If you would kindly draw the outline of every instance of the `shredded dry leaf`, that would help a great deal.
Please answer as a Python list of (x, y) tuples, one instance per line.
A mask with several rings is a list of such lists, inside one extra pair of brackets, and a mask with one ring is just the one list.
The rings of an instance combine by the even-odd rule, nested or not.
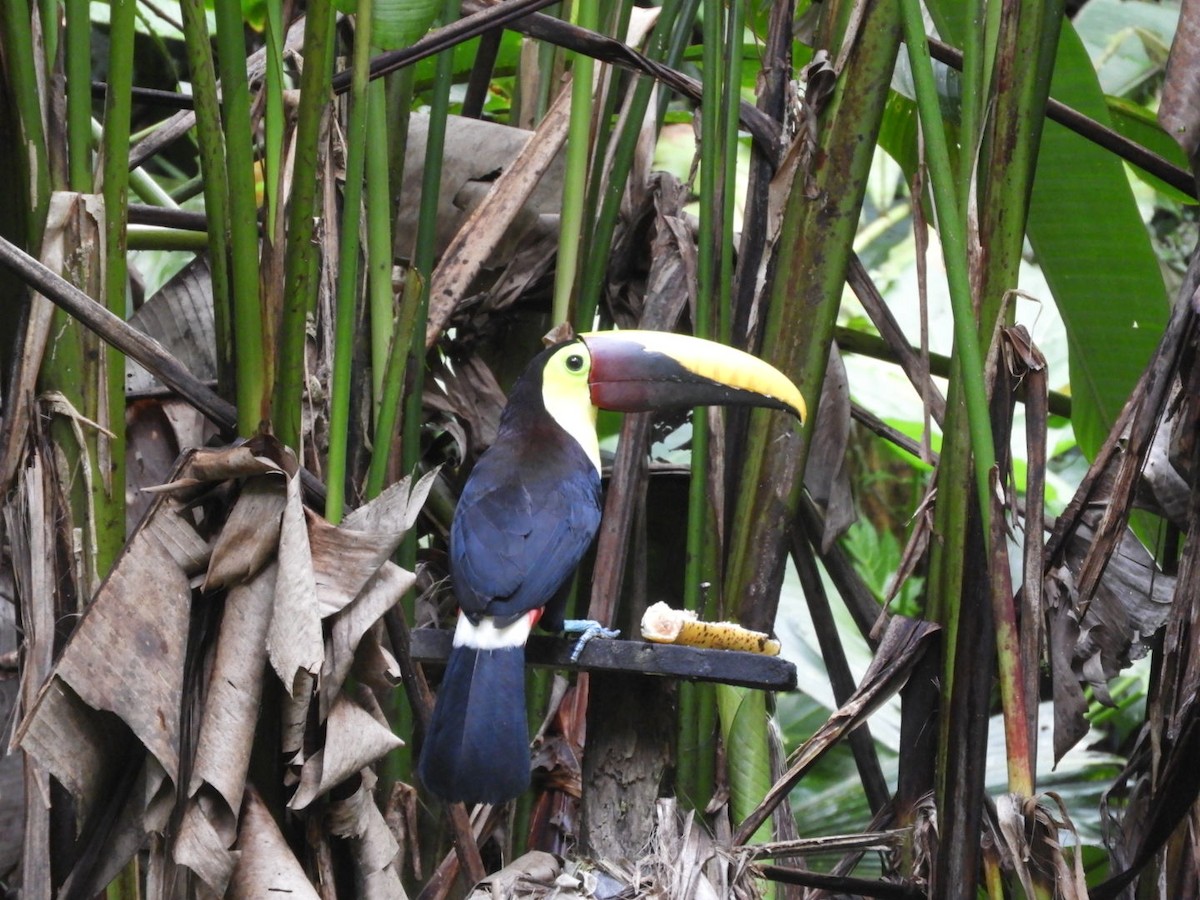
[[(296, 465), (272, 440), (262, 438), (241, 446), (186, 455), (170, 484), (155, 492), (151, 508), (85, 614), (20, 725), (15, 741), (76, 797), (82, 820), (100, 802), (120, 804), (121, 814), (106, 834), (80, 836), (103, 847), (100, 864), (72, 873), (72, 880), (99, 889), (139, 847), (151, 845), (148, 879), (167, 884), (186, 869), (213, 895), (261, 898), (282, 890), (298, 896), (318, 896), (247, 776), (263, 719), (278, 716), (283, 751), (291, 760), (286, 780), (297, 787), (289, 804), (303, 815), (335, 815), (351, 847), (366, 897), (403, 897), (396, 860), (399, 849), (369, 791), (369, 767), (400, 744), (365, 687), (353, 699), (342, 690), (352, 670), (361, 685), (394, 683), (397, 665), (375, 638), (381, 618), (413, 583), (413, 576), (387, 560), (427, 494), (431, 479), (397, 485), (338, 529), (304, 509)], [(124, 770), (138, 778), (124, 800), (105, 793)], [(283, 707), (263, 708), (264, 687), (277, 676)], [(338, 803), (314, 802), (355, 778), (359, 788)], [(179, 791), (180, 771), (190, 773), (185, 791)]]

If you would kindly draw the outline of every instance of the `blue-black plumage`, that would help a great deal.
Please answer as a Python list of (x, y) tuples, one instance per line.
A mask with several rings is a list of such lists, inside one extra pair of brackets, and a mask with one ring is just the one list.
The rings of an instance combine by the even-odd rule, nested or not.
[(529, 738), (526, 721), (524, 647), (481, 650), (463, 646), (452, 651), (423, 748), (418, 774), (423, 784), (433, 793), (449, 801), (502, 803), (518, 795), (528, 787), (530, 780)]

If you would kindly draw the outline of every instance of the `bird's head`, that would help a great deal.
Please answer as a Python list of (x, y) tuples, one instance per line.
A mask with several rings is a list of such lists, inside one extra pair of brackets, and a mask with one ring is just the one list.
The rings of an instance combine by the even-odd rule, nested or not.
[(778, 369), (749, 354), (712, 341), (671, 333), (633, 330), (586, 333), (546, 351), (533, 365), (534, 370), (541, 361), (540, 382), (542, 403), (549, 414), (597, 460), (593, 446), (596, 409), (635, 412), (708, 405), (739, 405), (783, 409), (802, 421), (806, 415), (806, 404), (798, 388)]

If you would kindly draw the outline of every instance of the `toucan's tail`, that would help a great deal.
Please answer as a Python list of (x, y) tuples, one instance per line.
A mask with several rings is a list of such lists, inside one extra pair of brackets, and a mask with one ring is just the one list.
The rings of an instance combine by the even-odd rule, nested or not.
[(465, 618), (460, 623), (421, 752), (418, 773), (427, 790), (446, 800), (473, 803), (500, 803), (515, 798), (529, 786), (531, 769), (525, 702), (523, 644), (487, 649), (459, 642)]

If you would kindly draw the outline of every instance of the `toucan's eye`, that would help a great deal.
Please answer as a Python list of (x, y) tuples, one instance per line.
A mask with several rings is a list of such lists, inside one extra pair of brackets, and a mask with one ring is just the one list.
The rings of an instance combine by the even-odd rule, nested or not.
[(584, 367), (584, 357), (580, 354), (572, 354), (566, 358), (566, 365), (568, 370), (574, 372), (580, 372)]

